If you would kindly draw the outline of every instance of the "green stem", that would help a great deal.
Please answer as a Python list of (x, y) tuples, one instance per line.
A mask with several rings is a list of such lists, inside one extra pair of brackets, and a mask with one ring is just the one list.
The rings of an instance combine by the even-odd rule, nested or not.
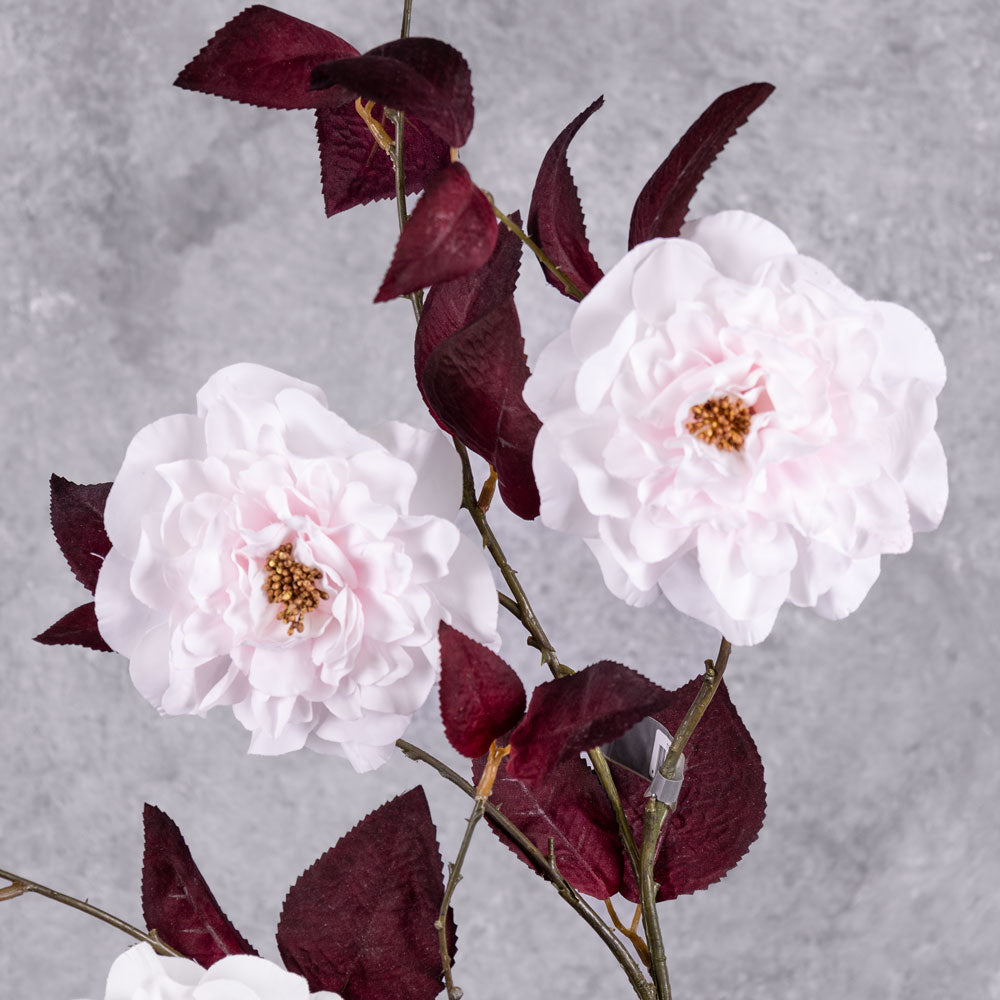
[(463, 838), (455, 862), (449, 866), (449, 874), (436, 925), (448, 1000), (461, 1000), (464, 991), (455, 987), (452, 975), (452, 964), (447, 939), (448, 913), (454, 892), (461, 878), (461, 870), (475, 829), (485, 812), (486, 799), (476, 798), (473, 810), (468, 820)]
[[(536, 847), (530, 839), (499, 810), (487, 802), (484, 806), (486, 815), (530, 858), (531, 862), (542, 876), (554, 885), (560, 895), (598, 935), (620, 964), (639, 1000), (656, 1000), (653, 985), (646, 980), (643, 971), (613, 931), (564, 878), (553, 863)], [(476, 799), (476, 788), (441, 761), (422, 749), (399, 738), (395, 744), (408, 758), (427, 764), (471, 798)]]
[(496, 216), (510, 232), (517, 236), (532, 252), (543, 266), (561, 282), (569, 295), (578, 300), (584, 298), (584, 293), (578, 287), (524, 231), (516, 222), (500, 210), (495, 203), (489, 191), (483, 191), (490, 203)]
[(400, 38), (407, 38), (410, 33), (410, 27), (412, 4), (412, 0), (404, 0), (402, 20), (400, 34)]
[[(485, 512), (479, 504), (467, 449), (456, 437), (454, 443), (462, 464), (463, 506), (469, 511), (486, 546), (511, 590), (514, 600), (498, 593), (498, 601), (513, 612), (512, 604), (517, 610), (517, 615), (555, 678), (573, 673), (572, 669), (562, 664), (536, 616), (529, 601), (490, 526)], [(617, 790), (604, 757), (599, 749), (592, 749), (589, 754), (606, 795), (611, 803), (629, 860), (638, 876), (638, 851)], [(396, 137), (391, 153), (394, 170), (398, 219), (401, 233), (407, 222), (405, 199), (405, 174), (403, 144), (404, 115), (394, 110), (391, 115), (395, 125)], [(528, 246), (532, 249), (540, 261), (560, 279), (569, 292), (579, 299), (583, 294), (514, 222), (496, 207), (491, 196), (486, 193), (497, 217)], [(634, 964), (612, 931), (590, 908), (585, 903), (581, 915), (589, 913), (602, 935), (606, 934), (626, 958)], [(409, 295), (417, 324), (421, 320), (423, 301), (422, 292)], [(643, 997), (650, 986), (635, 965), (638, 980), (630, 979), (639, 996)], [(411, 0), (405, 0), (401, 38), (409, 33)], [(558, 875), (559, 880), (575, 895), (575, 891)], [(553, 864), (549, 869), (559, 875)], [(402, 749), (405, 741), (396, 741)], [(536, 852), (548, 866), (541, 852)]]
[(149, 933), (144, 932), (116, 916), (98, 908), (87, 902), (65, 894), (19, 875), (0, 869), (0, 878), (12, 883), (3, 893), (19, 889), (23, 892), (30, 892), (48, 898), (85, 913), (110, 925), (138, 940), (150, 944), (159, 954), (177, 957), (185, 957), (165, 944), (153, 931)]
[[(462, 463), (463, 483), (462, 506), (469, 512), (485, 545), (513, 594), (513, 600), (500, 594), (500, 602), (520, 620), (529, 634), (531, 644), (541, 652), (543, 662), (548, 666), (554, 677), (566, 676), (573, 673), (572, 669), (562, 664), (555, 649), (541, 626), (515, 570), (510, 565), (501, 546), (490, 525), (486, 513), (478, 503), (470, 461), (465, 446), (456, 440), (455, 445)], [(622, 841), (634, 872), (638, 875), (639, 865), (639, 853), (617, 789), (603, 753), (597, 748), (588, 751), (589, 758), (614, 812)]]
[[(658, 886), (654, 879), (654, 865), (661, 835), (671, 811), (671, 807), (651, 796), (646, 801), (640, 859), (639, 885), (643, 924), (650, 955), (651, 969), (661, 1000), (672, 1000), (664, 946), (656, 910), (656, 897)], [(667, 754), (659, 769), (660, 775), (669, 780), (676, 778), (676, 769), (685, 747), (720, 685), (731, 651), (731, 644), (723, 636), (715, 662), (707, 659), (701, 687), (673, 738)]]

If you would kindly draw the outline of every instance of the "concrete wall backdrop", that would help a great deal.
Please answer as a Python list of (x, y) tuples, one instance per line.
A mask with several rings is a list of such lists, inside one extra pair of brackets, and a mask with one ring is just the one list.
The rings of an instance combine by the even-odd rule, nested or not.
[[(713, 0), (555, 3), (417, 0), (413, 30), (455, 43), (473, 66), (478, 121), (463, 161), (504, 207), (526, 209), (535, 170), (554, 134), (601, 92), (608, 100), (571, 151), (595, 253), (607, 267), (622, 254), (633, 195), (689, 122), (723, 89), (764, 78), (778, 90), (727, 150), (699, 191), (697, 212), (740, 206), (769, 217), (867, 297), (902, 301), (936, 329), (951, 372), (940, 410), (953, 492), (943, 528), (891, 559), (863, 608), (841, 624), (787, 609), (769, 641), (733, 656), (730, 690), (763, 754), (769, 785), (767, 824), (748, 856), (720, 885), (662, 908), (676, 997), (754, 1000), (1000, 998), (997, 715), (998, 379), (1000, 16), (990, 0)], [(229, 0), (0, 1), (0, 70), (3, 77), (0, 253), (3, 485), (0, 495), (0, 864), (138, 920), (141, 803), (156, 802), (176, 819), (225, 909), (268, 956), (284, 891), (297, 874), (371, 808), (419, 781), (426, 784), (445, 856), (454, 856), (469, 805), (459, 794), (402, 758), (366, 777), (341, 762), (304, 753), (272, 760), (245, 756), (246, 734), (224, 710), (206, 719), (161, 720), (132, 688), (123, 659), (72, 648), (40, 648), (29, 638), (83, 599), (48, 530), (47, 478), (52, 470), (82, 483), (112, 479), (134, 431), (159, 416), (192, 408), (194, 392), (212, 371), (237, 359), (260, 361), (322, 384), (339, 412), (359, 426), (389, 417), (429, 424), (411, 380), (412, 319), (408, 303), (370, 305), (394, 242), (395, 215), (387, 203), (324, 219), (311, 114), (262, 111), (172, 89), (174, 74), (239, 7)], [(485, 830), (476, 838), (455, 906), (462, 940), (456, 977), (470, 999), (627, 995), (618, 967), (560, 901)], [(663, 606), (634, 612), (608, 596), (583, 546), (500, 515), (496, 524), (565, 660), (621, 659), (670, 686), (689, 678), (716, 648), (716, 636)], [(0, 904), (0, 996), (14, 1000), (99, 997), (108, 965), (129, 941), (108, 927), (37, 897)], [(331, 28), (365, 49), (396, 34), (400, 12), (391, 0), (287, 0), (289, 12)], [(566, 324), (568, 307), (526, 264), (519, 294), (530, 354)], [(412, 738), (449, 757), (433, 701), (413, 725)], [(527, 679), (543, 679), (512, 629), (507, 648)]]

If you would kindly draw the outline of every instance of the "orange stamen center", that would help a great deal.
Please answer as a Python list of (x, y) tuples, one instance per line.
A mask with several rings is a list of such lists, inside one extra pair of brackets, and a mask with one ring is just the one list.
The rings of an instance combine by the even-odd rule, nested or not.
[(285, 543), (274, 550), (267, 556), (266, 563), (268, 574), (263, 588), (270, 603), (280, 603), (284, 607), (275, 619), (287, 623), (289, 636), (304, 630), (303, 616), (318, 606), (320, 600), (328, 600), (329, 594), (315, 585), (315, 581), (320, 580), (323, 574), (320, 570), (295, 561), (292, 555), (292, 543)]
[(751, 423), (751, 410), (741, 398), (732, 396), (726, 396), (710, 399), (691, 408), (691, 418), (685, 425), (686, 430), (701, 440), (723, 451), (738, 451), (742, 449)]

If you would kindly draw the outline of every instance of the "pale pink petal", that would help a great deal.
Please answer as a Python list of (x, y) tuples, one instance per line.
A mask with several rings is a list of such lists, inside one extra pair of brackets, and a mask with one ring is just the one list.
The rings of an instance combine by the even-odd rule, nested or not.
[(945, 454), (939, 438), (936, 434), (929, 434), (921, 443), (901, 484), (909, 505), (912, 529), (916, 531), (931, 531), (940, 524), (948, 498), (948, 480)]
[[(542, 421), (533, 459), (544, 525), (581, 536), (595, 556), (610, 591), (630, 604), (648, 603), (657, 587), (677, 608), (721, 630), (737, 644), (765, 639), (784, 600), (838, 616), (853, 610), (876, 578), (879, 555), (908, 550), (914, 530), (926, 530), (939, 522), (947, 496), (946, 467), (934, 427), (945, 368), (931, 332), (911, 312), (891, 304), (867, 302), (817, 261), (799, 254), (778, 228), (747, 212), (726, 212), (687, 224), (679, 239), (656, 239), (632, 249), (582, 301), (567, 331), (544, 348), (529, 385), (529, 402)], [(720, 406), (742, 405), (749, 424), (720, 450), (694, 416)]]
[[(224, 704), (251, 734), (251, 753), (278, 754), (306, 747), (347, 756), (357, 767), (370, 768), (387, 759), (393, 743), (428, 696), (440, 666), (437, 632), (441, 621), (453, 622), (479, 641), (498, 647), (496, 590), (484, 554), (451, 523), (460, 506), (460, 465), (446, 437), (396, 424), (368, 438), (328, 409), (318, 388), (260, 366), (239, 364), (214, 375), (198, 395), (198, 416), (169, 417), (139, 432), (109, 498), (108, 525), (114, 536), (97, 587), (98, 624), (110, 645), (129, 656), (132, 682), (162, 714), (200, 714)], [(277, 573), (275, 549), (288, 544), (288, 561), (299, 563), (267, 594), (269, 575)]]
[(697, 244), (705, 250), (721, 274), (747, 284), (754, 280), (755, 273), (760, 266), (773, 258), (796, 253), (795, 245), (777, 226), (751, 213), (738, 210), (728, 210), (685, 223), (681, 230), (681, 237)]

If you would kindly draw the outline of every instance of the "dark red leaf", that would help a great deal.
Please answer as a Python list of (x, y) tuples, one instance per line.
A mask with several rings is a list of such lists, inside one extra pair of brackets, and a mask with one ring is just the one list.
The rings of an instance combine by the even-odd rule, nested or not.
[(477, 321), (442, 342), (429, 356), (421, 374), (424, 396), (440, 424), (489, 462), (497, 472), (500, 494), (509, 509), (528, 521), (539, 514), (539, 498), (531, 463), (533, 447), (541, 423), (523, 400), (523, 388), (529, 373), (516, 309), (512, 297)]
[[(619, 891), (624, 863), (614, 815), (596, 776), (579, 757), (571, 757), (554, 768), (542, 782), (527, 784), (510, 776), (505, 763), (501, 765), (490, 799), (532, 842), (544, 855), (548, 855), (551, 837), (559, 871), (579, 892), (604, 900)], [(491, 826), (506, 846), (533, 869), (535, 864), (491, 821)], [(474, 762), (474, 781), (478, 782), (483, 770), (484, 757)]]
[[(603, 273), (590, 252), (583, 215), (576, 187), (566, 157), (569, 144), (583, 124), (603, 103), (603, 97), (599, 97), (561, 132), (544, 157), (535, 182), (528, 217), (528, 232), (531, 237), (570, 280), (585, 294), (603, 277)], [(543, 272), (548, 282), (570, 297), (563, 283), (544, 267)]]
[(54, 474), (50, 477), (50, 518), (56, 540), (76, 578), (93, 594), (99, 573), (104, 558), (112, 546), (104, 525), (104, 510), (111, 483), (80, 485)]
[[(704, 888), (720, 879), (738, 863), (758, 835), (764, 820), (766, 797), (763, 766), (753, 740), (738, 715), (723, 682), (690, 739), (685, 752), (685, 772), (677, 807), (667, 823), (654, 871), (655, 880), (660, 884), (657, 900), (671, 899)], [(650, 780), (612, 763), (611, 769), (636, 838), (641, 839), (644, 796)], [(701, 686), (700, 677), (670, 693), (670, 703), (654, 717), (674, 734)], [(639, 900), (631, 869), (626, 870), (621, 892), (629, 901)]]
[(100, 634), (97, 621), (94, 601), (74, 609), (39, 635), (34, 637), (34, 641), (50, 645), (74, 644), (100, 651), (113, 652)]
[(154, 930), (165, 943), (206, 968), (226, 956), (242, 954), (257, 955), (256, 951), (234, 927), (222, 910), (194, 862), (177, 825), (159, 808), (146, 803), (143, 815), (145, 838), (142, 881), (142, 897), (143, 917), (149, 930)]
[(416, 117), (452, 148), (464, 145), (472, 129), (474, 115), (470, 70), (459, 50), (437, 39), (414, 37), (394, 40), (353, 58), (335, 57), (319, 66), (312, 73), (311, 88), (320, 92), (329, 87), (344, 87), (367, 100), (372, 100)]
[(333, 33), (264, 5), (254, 5), (241, 12), (216, 33), (189, 64), (179, 73), (175, 86), (259, 106), (277, 109), (296, 109), (335, 106), (354, 100), (355, 95), (341, 88), (318, 93), (309, 89), (311, 74), (316, 67), (332, 59), (357, 56), (358, 49)]
[(450, 163), (430, 180), (400, 236), (391, 264), (375, 299), (380, 302), (467, 274), (480, 268), (490, 257), (496, 244), (497, 228), (493, 212), (487, 197), (473, 182), (466, 168), (457, 162)]
[[(333, 108), (322, 108), (316, 111), (316, 125), (321, 167), (322, 187), (327, 217), (355, 206), (395, 196), (395, 177), (391, 160), (377, 144), (368, 127), (352, 103)], [(449, 145), (429, 131), (421, 122), (409, 117), (405, 121), (404, 148), (406, 191), (410, 194), (423, 190), (427, 181), (450, 163)], [(371, 111), (372, 116), (382, 124), (391, 140), (395, 138), (395, 125), (384, 116), (382, 105), (376, 105)]]
[(704, 174), (730, 138), (747, 120), (749, 116), (773, 92), (774, 87), (767, 83), (754, 83), (730, 91), (718, 97), (687, 131), (668, 156), (652, 175), (637, 198), (630, 223), (629, 248), (654, 237), (673, 237), (678, 235), (686, 217), (690, 203)]
[[(429, 356), (440, 343), (486, 315), (514, 296), (523, 244), (516, 235), (497, 222), (498, 230), (494, 251), (486, 263), (476, 271), (449, 281), (435, 284), (428, 293), (417, 329), (415, 344), (415, 367), (418, 383), (423, 393), (422, 379), (424, 367)], [(516, 224), (520, 224), (520, 215), (516, 212), (511, 215)]]
[(475, 758), (485, 754), (494, 740), (510, 731), (525, 713), (526, 693), (518, 676), (508, 664), (489, 649), (443, 622), (439, 629), (442, 669), (440, 685), (440, 703), (445, 732), (449, 741), (458, 752), (470, 758)]
[[(434, 827), (422, 787), (417, 787), (373, 811), (301, 875), (286, 896), (278, 928), (278, 949), (288, 969), (306, 976), (311, 991), (330, 990), (349, 1000), (433, 1000), (442, 989), (441, 961), (434, 927), (444, 895), (441, 860)], [(454, 926), (449, 927), (454, 951)]]
[(509, 769), (511, 775), (530, 783), (544, 780), (547, 773), (563, 760), (616, 739), (641, 719), (658, 711), (667, 704), (672, 694), (639, 673), (621, 664), (610, 661), (601, 661), (574, 674), (540, 684), (533, 691), (526, 715), (510, 736), (511, 751)]
[[(415, 346), (415, 365), (420, 392), (437, 422), (490, 462), (498, 472), (501, 496), (511, 510), (528, 520), (538, 515), (539, 500), (531, 464), (532, 451), (540, 422), (523, 401), (522, 392), (528, 373), (514, 298), (522, 245), (516, 236), (501, 226), (493, 254), (482, 268), (466, 276), (435, 285), (428, 295), (417, 331)], [(516, 211), (511, 218), (521, 223)]]

